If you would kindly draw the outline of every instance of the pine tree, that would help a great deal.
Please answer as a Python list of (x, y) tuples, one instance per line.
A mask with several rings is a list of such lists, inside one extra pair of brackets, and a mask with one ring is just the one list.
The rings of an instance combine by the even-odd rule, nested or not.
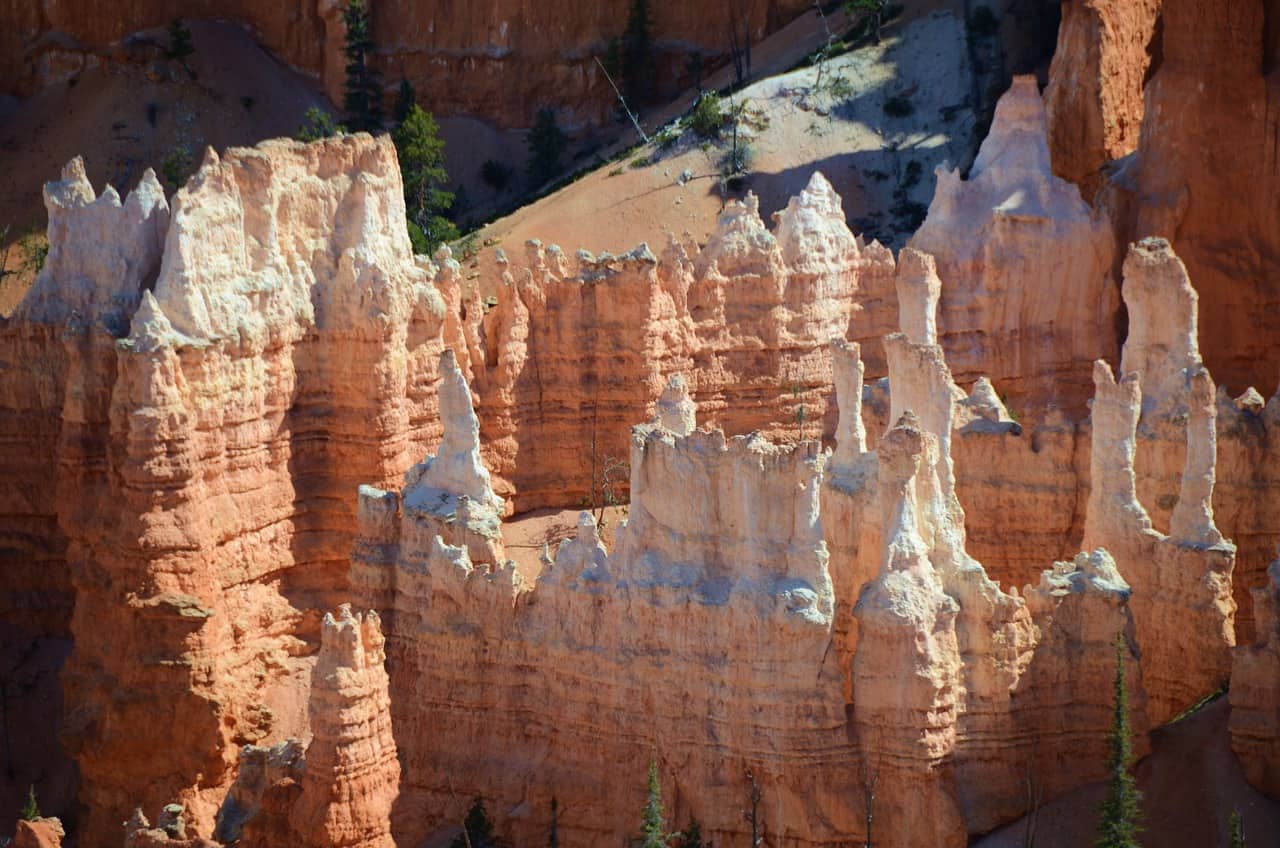
[(20, 813), (20, 819), (27, 821), (32, 821), (41, 818), (41, 814), (34, 789), (34, 785), (30, 785), (28, 797)]
[(567, 138), (557, 124), (554, 112), (549, 108), (541, 108), (538, 113), (534, 125), (527, 135), (527, 143), (530, 155), (528, 166), (528, 173), (535, 186), (540, 186), (558, 174), (561, 170), (560, 159), (567, 144)]
[(1132, 749), (1131, 731), (1129, 720), (1127, 687), (1124, 670), (1124, 637), (1117, 633), (1115, 644), (1116, 668), (1114, 687), (1115, 695), (1113, 726), (1109, 736), (1110, 753), (1108, 759), (1110, 782), (1108, 794), (1103, 806), (1096, 848), (1141, 848), (1138, 839), (1141, 794), (1131, 773)]
[(1230, 834), (1230, 848), (1246, 848), (1246, 843), (1243, 825), (1243, 820), (1239, 810), (1234, 810), (1229, 820)]
[(194, 53), (192, 34), (180, 19), (175, 18), (169, 26), (168, 31), (170, 42), (167, 54), (170, 58), (181, 60)]
[(481, 798), (477, 797), (468, 812), (464, 823), (465, 837), (462, 833), (452, 841), (451, 848), (467, 848), (468, 840), (470, 848), (492, 848), (496, 845), (493, 826), (489, 820)]
[(649, 763), (648, 784), (646, 801), (642, 814), (642, 822), (640, 848), (668, 848), (664, 810), (661, 798), (661, 790), (656, 761), (652, 756)]
[(393, 135), (400, 163), (409, 229), (416, 253), (432, 253), (443, 243), (458, 238), (458, 229), (447, 216), (454, 203), (454, 195), (443, 188), (449, 179), (444, 163), (444, 142), (439, 136), (439, 128), (433, 116), (415, 104)]
[(416, 103), (416, 91), (406, 78), (402, 77), (398, 88), (397, 97), (394, 108), (394, 118), (397, 126), (403, 123)]
[(699, 823), (696, 818), (692, 818), (689, 825), (683, 832), (680, 838), (680, 848), (710, 848), (710, 844), (704, 841), (701, 832)]
[(656, 65), (653, 52), (652, 27), (648, 0), (632, 0), (628, 22), (621, 41), (621, 60), (624, 94), (632, 109), (637, 111), (652, 101), (655, 90)]
[(295, 134), (295, 138), (300, 141), (310, 142), (348, 132), (347, 127), (337, 124), (332, 115), (317, 107), (310, 107), (304, 115), (304, 121)]
[(355, 131), (378, 131), (382, 126), (382, 95), (380, 74), (369, 64), (375, 50), (369, 12), (364, 0), (350, 0), (343, 14), (346, 27), (345, 54), (347, 59), (344, 95), (344, 109), (347, 114), (347, 123)]

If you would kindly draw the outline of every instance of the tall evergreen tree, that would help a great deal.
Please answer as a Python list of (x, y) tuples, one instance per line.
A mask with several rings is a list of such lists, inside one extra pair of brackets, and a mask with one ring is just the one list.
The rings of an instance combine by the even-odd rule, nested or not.
[(1245, 837), (1242, 817), (1238, 809), (1234, 810), (1229, 820), (1230, 836), (1230, 848), (1246, 848), (1246, 841)]
[(471, 848), (493, 848), (496, 844), (493, 826), (489, 820), (481, 798), (477, 797), (469, 810), (464, 823), (465, 835), (461, 834), (452, 841), (451, 848), (467, 848), (468, 841)]
[(347, 115), (347, 124), (355, 131), (366, 131), (375, 132), (381, 128), (382, 118), (382, 94), (380, 74), (370, 65), (375, 48), (372, 34), (371, 19), (365, 0), (349, 0), (344, 13), (344, 20), (346, 27), (345, 54), (347, 59), (344, 95), (344, 109)]
[(393, 115), (397, 126), (403, 123), (416, 103), (416, 91), (406, 78), (402, 77), (398, 89)]
[(704, 841), (701, 833), (700, 824), (696, 818), (692, 818), (688, 826), (680, 836), (680, 848), (710, 848), (710, 844)]
[(458, 238), (458, 229), (447, 216), (454, 203), (454, 195), (444, 189), (449, 179), (444, 163), (444, 142), (439, 136), (439, 128), (433, 116), (415, 104), (392, 136), (397, 150), (401, 171), (410, 235), (417, 253), (432, 253), (440, 244)]
[(652, 101), (655, 91), (656, 64), (653, 51), (652, 24), (648, 0), (632, 0), (627, 26), (622, 37), (621, 59), (624, 95), (632, 110), (638, 111)]
[(185, 25), (181, 19), (175, 18), (170, 24), (168, 30), (170, 42), (167, 54), (170, 58), (181, 60), (194, 53), (195, 50), (191, 31)]
[(1141, 848), (1138, 840), (1141, 794), (1130, 771), (1132, 756), (1132, 744), (1123, 654), (1125, 643), (1123, 634), (1117, 634), (1115, 642), (1116, 668), (1114, 687), (1114, 708), (1113, 727), (1109, 735), (1109, 748), (1108, 767), (1110, 774), (1109, 792), (1103, 806), (1096, 848)]
[(642, 822), (640, 848), (668, 848), (664, 808), (661, 799), (661, 790), (656, 760), (651, 756), (649, 766), (646, 802), (642, 814)]
[(567, 144), (567, 138), (558, 125), (553, 110), (545, 107), (539, 110), (534, 124), (527, 136), (527, 143), (530, 155), (528, 163), (528, 171), (531, 181), (538, 187), (558, 174), (561, 170), (560, 159)]
[(558, 825), (559, 812), (557, 799), (554, 795), (551, 800), (551, 821), (548, 833), (548, 848), (559, 848)]

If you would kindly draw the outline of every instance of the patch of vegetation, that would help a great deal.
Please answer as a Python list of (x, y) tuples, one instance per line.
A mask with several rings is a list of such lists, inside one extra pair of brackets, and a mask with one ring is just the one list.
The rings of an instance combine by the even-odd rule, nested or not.
[(161, 173), (166, 184), (170, 187), (171, 191), (176, 191), (183, 186), (194, 171), (194, 166), (190, 148), (185, 144), (177, 144), (165, 156), (161, 162)]
[(1130, 770), (1133, 758), (1127, 687), (1124, 669), (1124, 637), (1118, 632), (1115, 639), (1116, 668), (1114, 686), (1114, 708), (1113, 725), (1109, 735), (1109, 753), (1107, 766), (1110, 774), (1108, 794), (1103, 804), (1095, 848), (1141, 848), (1138, 838), (1141, 828), (1139, 823), (1141, 794)]
[(19, 240), (19, 246), (24, 258), (23, 263), (26, 269), (34, 275), (39, 273), (43, 268), (48, 256), (49, 248), (47, 241), (43, 240), (38, 226), (34, 224)]
[(397, 96), (394, 106), (393, 115), (397, 125), (403, 123), (407, 118), (413, 106), (416, 102), (416, 90), (403, 75), (397, 91)]
[(484, 162), (481, 169), (481, 176), (484, 182), (499, 192), (504, 191), (509, 184), (514, 174), (514, 169), (509, 165), (494, 159), (489, 159)]
[(652, 31), (653, 26), (648, 0), (632, 0), (626, 28), (621, 38), (619, 59), (624, 95), (632, 108), (637, 110), (651, 102), (655, 94), (656, 64), (654, 55)]
[(30, 785), (28, 796), (19, 815), (21, 820), (28, 821), (34, 821), (41, 818), (41, 814), (34, 789), (34, 785)]
[(630, 162), (630, 167), (633, 169), (638, 169), (646, 167), (650, 165), (651, 161), (648, 156), (643, 156), (643, 155), (636, 158)]
[(878, 169), (869, 169), (863, 172), (878, 182), (885, 182), (890, 178), (890, 174), (886, 171)]
[(832, 98), (838, 100), (845, 100), (853, 96), (854, 92), (853, 85), (845, 75), (841, 74), (832, 74), (827, 85), (827, 91)]
[(464, 824), (464, 833), (455, 837), (451, 844), (450, 848), (496, 848), (496, 839), (493, 826), (488, 817), (481, 798), (476, 798), (468, 812)]
[(967, 33), (973, 39), (983, 39), (993, 37), (998, 33), (1000, 26), (999, 20), (990, 7), (984, 6), (979, 6), (970, 15), (966, 22)]
[(246, 112), (251, 112), (255, 102), (255, 97), (248, 95), (240, 97), (240, 103)]
[(439, 136), (439, 127), (433, 116), (414, 103), (407, 118), (392, 134), (400, 163), (407, 215), (410, 225), (410, 236), (416, 252), (431, 254), (443, 243), (456, 239), (459, 234), (457, 227), (447, 216), (454, 209), (455, 195), (442, 188), (450, 181), (444, 166), (444, 142)]
[(686, 120), (687, 126), (699, 136), (705, 139), (718, 138), (728, 118), (724, 110), (719, 95), (712, 92), (703, 92)]
[(324, 138), (346, 133), (347, 129), (344, 125), (338, 124), (331, 114), (317, 107), (312, 107), (307, 110), (304, 116), (304, 121), (295, 134), (295, 139), (305, 142), (312, 142)]
[(658, 150), (664, 150), (674, 145), (680, 136), (679, 125), (668, 125), (663, 127), (651, 136), (651, 141)]
[(369, 10), (364, 0), (349, 0), (343, 14), (346, 31), (344, 51), (347, 61), (343, 105), (348, 125), (355, 131), (366, 131), (375, 132), (382, 128), (382, 90), (380, 74), (370, 65), (369, 60), (375, 51)]
[(560, 160), (569, 140), (559, 127), (553, 109), (545, 107), (539, 110), (534, 123), (527, 136), (527, 143), (530, 154), (528, 169), (530, 180), (536, 185), (542, 185), (562, 171)]
[(170, 59), (183, 60), (195, 52), (192, 35), (181, 19), (175, 18), (168, 27), (169, 45), (166, 54)]
[(610, 177), (620, 176), (624, 171), (624, 167), (616, 167), (608, 172), (607, 176)]
[(890, 117), (895, 118), (905, 118), (910, 116), (914, 113), (915, 108), (908, 97), (904, 95), (896, 95), (886, 100), (883, 106), (884, 113)]

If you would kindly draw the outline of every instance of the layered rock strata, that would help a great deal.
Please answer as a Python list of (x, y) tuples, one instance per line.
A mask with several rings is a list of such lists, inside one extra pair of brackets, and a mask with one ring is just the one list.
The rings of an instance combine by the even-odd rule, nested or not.
[(307, 748), (300, 794), (288, 817), (295, 838), (288, 844), (318, 848), (393, 848), (391, 811), (399, 791), (400, 768), (391, 723), (391, 706), (384, 650), (385, 641), (377, 614), (353, 615), (349, 606), (342, 606), (337, 617), (327, 614), (323, 620), (321, 647), (314, 671), (308, 709), (312, 741)]
[[(1022, 812), (1028, 779), (1056, 793), (1102, 773), (1114, 637), (1124, 633), (1142, 748), (1147, 724), (1127, 586), (1104, 551), (1053, 567), (1025, 599), (1001, 591), (965, 551), (964, 514), (956, 497), (948, 446), (957, 417), (1016, 428), (985, 381), (968, 396), (952, 383), (930, 318), (939, 290), (927, 256), (909, 253), (897, 278), (906, 334), (886, 340), (896, 425), (872, 452), (860, 440), (862, 366), (854, 344), (835, 347), (841, 406), (839, 432), (851, 438), (828, 459), (810, 442), (790, 447), (695, 428), (685, 381), (670, 380), (651, 423), (632, 431), (630, 516), (610, 554), (588, 513), (531, 586), (511, 564), (478, 563), (440, 537), (435, 518), (409, 508), (398, 494), (367, 487), (361, 493), (361, 531), (353, 552), (353, 580), (365, 603), (386, 611), (394, 722), (405, 767), (396, 839), (418, 841), (461, 817), (464, 800), (482, 792), (517, 842), (537, 838), (552, 796), (577, 800), (560, 821), (561, 838), (586, 844), (623, 836), (616, 811), (639, 801), (639, 784), (594, 779), (600, 762), (641, 762), (650, 748), (674, 781), (675, 816), (696, 815), (707, 832), (729, 839), (745, 826), (734, 811), (749, 769), (779, 805), (774, 833), (803, 845), (830, 845), (865, 836), (865, 787), (876, 784), (876, 819), (890, 845), (957, 844)], [(434, 669), (441, 695), (421, 697), (420, 681)], [(1081, 747), (1099, 754), (1097, 762), (1063, 766)], [(727, 643), (712, 632), (742, 634)], [(1088, 645), (1088, 657), (1067, 650)]]
[(111, 189), (97, 199), (76, 163), (48, 192), (53, 244), (42, 276), (0, 334), (0, 352), (9, 372), (3, 418), (6, 431), (4, 531), (19, 555), (9, 606), (54, 580), (53, 598), (75, 594), (75, 611), (37, 624), (69, 630), (77, 646), (64, 672), (66, 743), (82, 769), (81, 799), (89, 811), (80, 839), (109, 845), (135, 804), (184, 803), (192, 832), (209, 835), (241, 746), (306, 733), (305, 697), (320, 613), (343, 596), (358, 483), (398, 479), (438, 432), (434, 387), (444, 307), (428, 266), (415, 263), (407, 238), (395, 153), (389, 141), (353, 135), (314, 146), (279, 141), (207, 158), (189, 185), (174, 196), (172, 212), (151, 176), (123, 204)]

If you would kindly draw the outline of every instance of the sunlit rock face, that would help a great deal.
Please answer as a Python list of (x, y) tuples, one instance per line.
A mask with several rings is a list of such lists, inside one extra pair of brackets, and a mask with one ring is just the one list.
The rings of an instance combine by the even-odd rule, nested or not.
[(1045, 111), (1033, 77), (1017, 77), (997, 105), (993, 123), (966, 180), (957, 172), (941, 172), (927, 219), (910, 241), (910, 246), (933, 256), (942, 285), (938, 326), (952, 369), (965, 384), (985, 374), (1021, 405), (1054, 402), (1075, 412), (1090, 395), (1088, 377), (1093, 359), (1115, 357), (1118, 342), (1116, 321), (1119, 298), (1113, 278), (1114, 240), (1108, 220), (1090, 209), (1075, 185), (1054, 175), (1051, 165)]

